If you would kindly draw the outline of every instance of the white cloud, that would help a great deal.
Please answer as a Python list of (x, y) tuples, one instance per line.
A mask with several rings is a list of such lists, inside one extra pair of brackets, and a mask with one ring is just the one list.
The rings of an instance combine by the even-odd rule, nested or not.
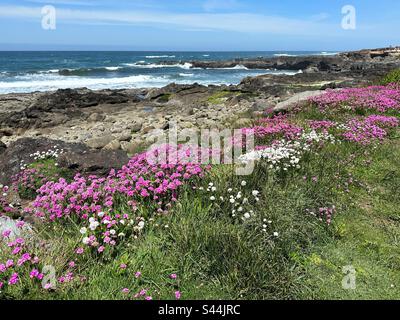
[[(330, 33), (340, 32), (340, 25), (332, 25), (311, 19), (307, 20), (294, 19), (277, 16), (269, 16), (260, 14), (244, 13), (177, 13), (146, 11), (76, 10), (59, 8), (57, 11), (57, 23), (61, 22), (79, 24), (114, 24), (162, 26), (179, 27), (185, 29), (199, 29), (255, 33), (289, 34), (292, 35), (322, 35)], [(26, 18), (41, 19), (40, 7), (35, 8), (23, 6), (0, 6), (0, 16), (14, 18)]]

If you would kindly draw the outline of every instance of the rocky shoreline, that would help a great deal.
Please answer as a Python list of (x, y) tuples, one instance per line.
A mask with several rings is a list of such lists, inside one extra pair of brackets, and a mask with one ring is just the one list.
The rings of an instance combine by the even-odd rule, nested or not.
[[(34, 141), (41, 139), (49, 139), (66, 143), (76, 143), (80, 146), (75, 152), (90, 162), (88, 157), (83, 157), (83, 153), (99, 156), (101, 149), (103, 157), (107, 158), (104, 152), (122, 152), (119, 156), (133, 154), (143, 146), (155, 139), (154, 129), (168, 130), (173, 124), (181, 128), (219, 128), (237, 126), (242, 126), (266, 108), (273, 107), (283, 109), (292, 102), (320, 93), (323, 89), (350, 86), (358, 86), (368, 83), (372, 83), (392, 69), (400, 68), (400, 47), (343, 53), (333, 56), (289, 57), (264, 58), (249, 60), (217, 61), (189, 61), (193, 67), (209, 68), (222, 68), (233, 67), (240, 64), (248, 68), (269, 69), (302, 70), (297, 75), (265, 75), (245, 78), (239, 85), (223, 86), (183, 85), (171, 84), (163, 88), (153, 88), (93, 91), (85, 88), (58, 90), (54, 92), (39, 92), (24, 94), (10, 94), (0, 95), (0, 164), (7, 165), (11, 161), (19, 161), (24, 157), (17, 154), (25, 151), (12, 152), (9, 148), (17, 148), (19, 138), (27, 145), (35, 145)], [(48, 143), (42, 142), (35, 147), (45, 148)], [(5, 174), (2, 174), (1, 184), (6, 180)]]

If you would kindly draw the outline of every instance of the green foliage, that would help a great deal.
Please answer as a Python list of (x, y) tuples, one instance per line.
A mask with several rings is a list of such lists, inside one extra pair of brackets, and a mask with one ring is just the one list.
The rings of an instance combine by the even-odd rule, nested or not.
[(56, 181), (62, 178), (68, 180), (72, 180), (73, 176), (73, 172), (68, 169), (58, 167), (56, 159), (52, 158), (47, 158), (49, 159), (38, 160), (28, 165), (26, 169), (21, 172), (16, 181), (18, 189), (19, 196), (23, 199), (34, 199), (37, 194), (37, 190), (45, 183), (49, 181)]
[(380, 82), (381, 85), (386, 85), (392, 83), (400, 83), (400, 69), (396, 69), (387, 74)]

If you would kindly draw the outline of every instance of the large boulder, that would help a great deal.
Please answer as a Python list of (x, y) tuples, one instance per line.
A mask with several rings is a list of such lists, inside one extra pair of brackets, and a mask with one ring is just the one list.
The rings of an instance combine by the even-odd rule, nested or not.
[[(84, 109), (104, 104), (113, 105), (118, 105), (133, 101), (137, 101), (134, 94), (130, 95), (116, 90), (110, 90), (94, 91), (85, 88), (81, 89), (60, 89), (54, 92), (50, 92), (42, 94), (35, 99), (29, 106), (24, 109), (0, 115), (0, 126), (6, 125), (12, 128), (28, 128), (51, 127), (56, 126), (74, 118), (79, 118), (84, 116)], [(100, 121), (101, 115), (91, 115), (89, 121)]]
[(63, 151), (58, 158), (58, 162), (60, 166), (75, 170), (84, 174), (93, 174), (100, 175), (107, 174), (111, 168), (118, 168), (128, 162), (128, 157), (123, 151), (93, 150), (82, 143), (69, 143), (62, 141), (43, 138), (34, 139), (32, 138), (22, 138), (10, 144), (6, 150), (0, 154), (0, 184), (9, 185), (13, 176), (20, 172), (22, 163), (28, 164), (34, 161), (31, 155), (37, 151), (41, 152), (51, 150), (58, 149)]
[(33, 106), (38, 110), (47, 111), (56, 109), (59, 110), (67, 109), (72, 107), (79, 108), (85, 108), (102, 104), (119, 104), (128, 102), (131, 99), (121, 92), (110, 90), (97, 92), (84, 88), (82, 89), (60, 89), (54, 92), (48, 93), (39, 98)]
[(28, 164), (34, 161), (31, 155), (38, 151), (43, 152), (57, 148), (60, 150), (78, 152), (88, 149), (84, 144), (67, 143), (62, 141), (54, 140), (43, 138), (33, 139), (35, 138), (22, 138), (10, 144), (4, 152), (0, 154), (0, 184), (4, 184), (6, 185), (10, 184), (12, 176), (13, 176), (20, 172), (22, 163)]
[(86, 143), (90, 148), (97, 149), (101, 149), (108, 145), (110, 142), (114, 140), (114, 137), (110, 135), (103, 135), (105, 136), (97, 137), (93, 138), (86, 141)]
[(96, 175), (101, 176), (107, 175), (111, 169), (119, 169), (129, 161), (127, 154), (121, 150), (84, 150), (86, 151), (72, 152), (66, 152), (60, 155), (58, 162), (60, 167), (67, 168), (75, 171), (85, 175), (92, 174)]

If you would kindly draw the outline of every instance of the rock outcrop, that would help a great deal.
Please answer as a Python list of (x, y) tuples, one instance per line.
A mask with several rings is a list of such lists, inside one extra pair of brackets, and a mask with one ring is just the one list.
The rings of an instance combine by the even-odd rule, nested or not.
[(13, 176), (17, 174), (21, 169), (21, 164), (28, 164), (34, 161), (32, 155), (36, 152), (44, 152), (58, 148), (62, 152), (58, 160), (60, 166), (75, 170), (87, 174), (95, 174), (100, 175), (107, 174), (113, 168), (119, 168), (128, 162), (128, 156), (122, 151), (92, 150), (82, 143), (69, 143), (58, 140), (52, 140), (44, 138), (22, 138), (10, 144), (6, 150), (0, 154), (0, 168), (3, 168), (0, 172), (0, 184), (9, 185)]

